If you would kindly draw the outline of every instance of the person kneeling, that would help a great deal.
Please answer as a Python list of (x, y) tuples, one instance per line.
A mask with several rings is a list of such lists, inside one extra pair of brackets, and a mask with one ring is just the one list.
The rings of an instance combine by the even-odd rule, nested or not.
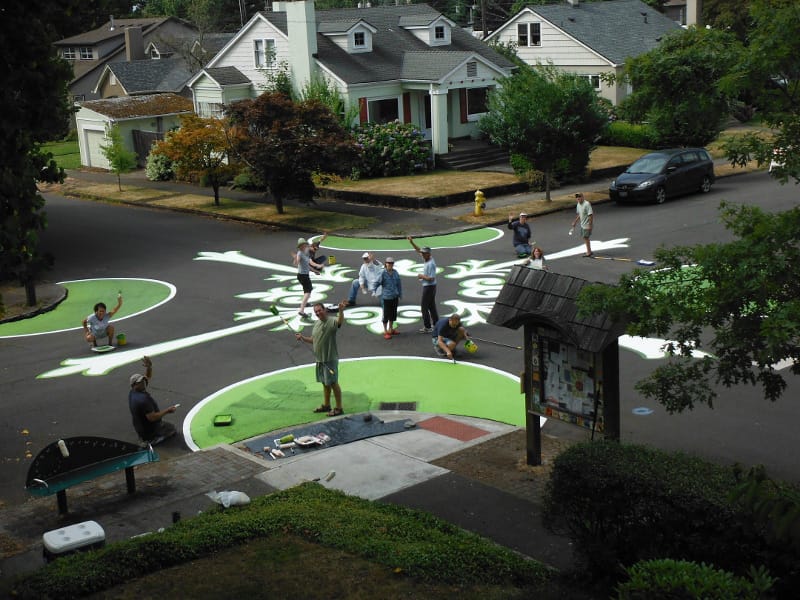
[(440, 355), (452, 359), (455, 355), (456, 346), (462, 341), (470, 340), (469, 334), (461, 324), (461, 317), (455, 313), (447, 317), (440, 319), (434, 326), (432, 339), (435, 350)]

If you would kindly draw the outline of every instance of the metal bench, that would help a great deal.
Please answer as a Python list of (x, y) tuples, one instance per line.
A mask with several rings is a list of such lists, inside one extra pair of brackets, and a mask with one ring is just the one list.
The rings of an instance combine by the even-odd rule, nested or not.
[[(83, 436), (68, 438), (52, 443), (40, 451), (29, 468), (26, 480), (26, 490), (33, 496), (42, 496), (56, 495), (59, 515), (68, 513), (66, 490), (76, 485), (119, 470), (125, 470), (127, 489), (129, 494), (135, 493), (135, 478), (133, 466), (159, 461), (159, 456), (150, 446), (143, 448), (135, 444), (123, 441), (99, 437)], [(64, 442), (68, 456), (64, 455), (59, 445), (60, 441)]]

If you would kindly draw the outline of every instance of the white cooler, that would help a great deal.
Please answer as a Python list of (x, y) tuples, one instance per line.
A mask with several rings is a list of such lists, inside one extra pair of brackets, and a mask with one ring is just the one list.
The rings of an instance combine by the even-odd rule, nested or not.
[(99, 548), (105, 545), (105, 534), (103, 529), (96, 521), (87, 521), (50, 531), (43, 534), (43, 552), (45, 560), (50, 561), (67, 554)]

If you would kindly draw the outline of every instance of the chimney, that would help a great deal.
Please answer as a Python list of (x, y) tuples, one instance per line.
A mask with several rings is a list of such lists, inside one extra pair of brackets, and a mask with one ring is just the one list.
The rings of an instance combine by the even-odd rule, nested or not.
[(142, 31), (141, 27), (129, 27), (125, 29), (125, 37), (126, 59), (129, 62), (136, 60), (141, 60), (145, 58), (144, 53), (144, 47)]
[(317, 40), (316, 36), (317, 30), (314, 4), (313, 0), (294, 0), (285, 3), (288, 36), (289, 40), (289, 52), (292, 59), (292, 79), (296, 91), (302, 90), (315, 72), (315, 61), (314, 57), (317, 53)]
[(572, 6), (573, 8), (577, 8), (579, 5), (579, 0), (566, 0), (568, 4)]
[(110, 15), (110, 22), (109, 31), (113, 31), (116, 29), (113, 15)]
[(687, 0), (686, 7), (686, 25), (689, 26), (694, 25), (698, 27), (702, 27), (702, 0)]

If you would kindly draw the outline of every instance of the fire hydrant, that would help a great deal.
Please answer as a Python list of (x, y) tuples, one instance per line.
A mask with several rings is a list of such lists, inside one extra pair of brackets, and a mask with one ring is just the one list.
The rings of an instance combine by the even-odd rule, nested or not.
[(480, 190), (476, 190), (475, 194), (474, 203), (474, 211), (473, 215), (477, 217), (478, 216), (482, 216), (483, 212), (486, 207), (485, 197), (484, 193)]

